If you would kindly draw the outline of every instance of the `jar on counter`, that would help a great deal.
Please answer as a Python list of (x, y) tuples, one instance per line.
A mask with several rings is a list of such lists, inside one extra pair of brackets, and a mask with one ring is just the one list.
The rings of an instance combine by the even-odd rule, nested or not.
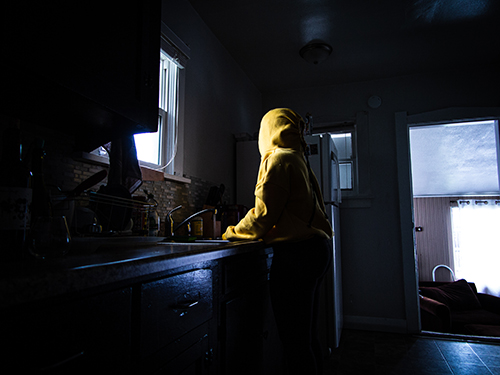
[(196, 236), (197, 237), (203, 237), (203, 220), (200, 216), (193, 218), (191, 222), (192, 228), (192, 235)]

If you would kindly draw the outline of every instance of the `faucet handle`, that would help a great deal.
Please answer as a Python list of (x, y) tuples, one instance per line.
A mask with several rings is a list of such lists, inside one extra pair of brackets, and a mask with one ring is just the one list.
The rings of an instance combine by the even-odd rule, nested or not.
[(170, 224), (170, 234), (173, 238), (174, 234), (174, 221), (172, 217), (172, 213), (177, 210), (183, 207), (180, 205), (172, 209), (167, 213), (165, 221), (166, 221), (166, 226), (168, 221)]

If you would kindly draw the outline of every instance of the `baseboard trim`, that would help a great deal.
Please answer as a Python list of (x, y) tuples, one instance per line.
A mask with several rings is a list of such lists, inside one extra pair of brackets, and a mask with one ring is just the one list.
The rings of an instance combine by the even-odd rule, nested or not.
[(347, 329), (365, 330), (372, 331), (388, 332), (397, 333), (407, 333), (407, 324), (406, 320), (402, 319), (398, 319), (382, 318), (374, 317), (356, 316), (344, 315), (344, 323), (343, 327)]

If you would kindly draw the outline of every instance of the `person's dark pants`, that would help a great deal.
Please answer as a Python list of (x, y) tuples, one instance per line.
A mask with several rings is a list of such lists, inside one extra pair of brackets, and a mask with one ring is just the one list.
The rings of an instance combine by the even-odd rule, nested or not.
[(323, 355), (318, 335), (318, 322), (320, 295), (320, 286), (326, 272), (332, 261), (332, 239), (315, 238), (295, 243), (282, 243), (273, 245), (274, 252), (270, 276), (270, 286), (271, 300), (279, 335), (283, 345), (288, 368), (290, 374), (313, 375), (322, 373), (322, 367)]

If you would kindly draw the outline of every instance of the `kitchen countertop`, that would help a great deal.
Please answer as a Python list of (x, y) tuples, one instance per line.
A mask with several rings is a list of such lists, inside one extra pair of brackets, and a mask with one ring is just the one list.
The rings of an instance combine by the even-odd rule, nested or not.
[(218, 259), (233, 255), (265, 249), (266, 245), (260, 241), (238, 241), (223, 243), (165, 243), (161, 242), (130, 247), (115, 247), (105, 248), (90, 254), (70, 254), (59, 258), (48, 260), (38, 260), (32, 259), (20, 262), (0, 263), (0, 307), (8, 307), (23, 303), (30, 302), (63, 295), (156, 273), (161, 272), (195, 263)]

